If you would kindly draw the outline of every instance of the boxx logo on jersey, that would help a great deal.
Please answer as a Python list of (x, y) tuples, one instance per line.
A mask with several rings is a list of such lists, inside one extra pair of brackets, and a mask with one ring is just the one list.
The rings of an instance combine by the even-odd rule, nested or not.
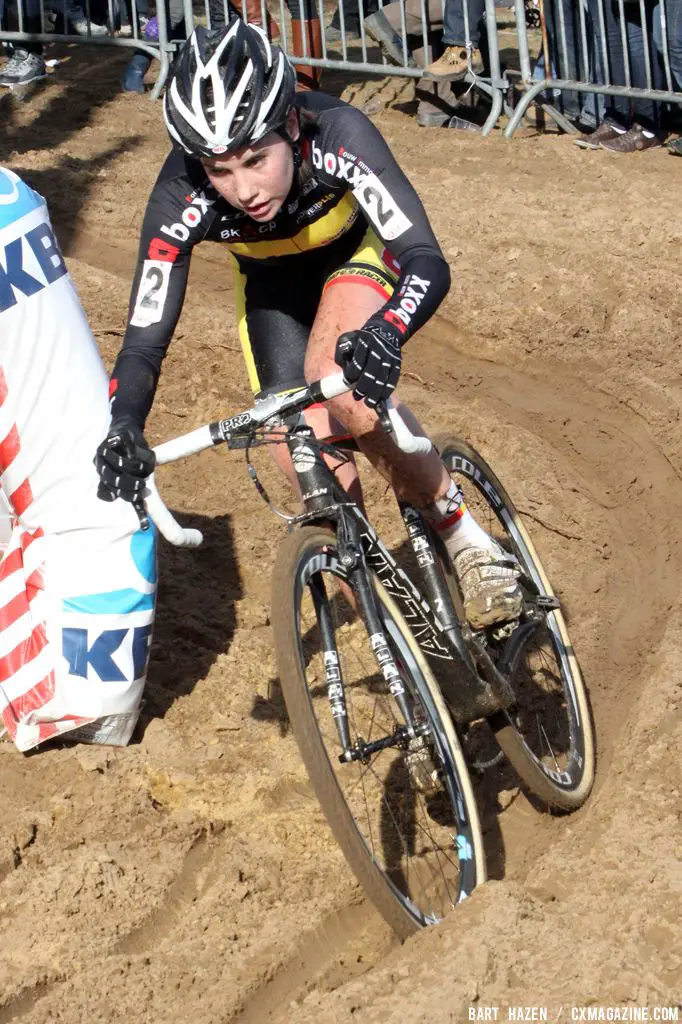
[(215, 200), (207, 198), (206, 193), (200, 190), (186, 197), (190, 205), (182, 212), (181, 219), (182, 223), (178, 222), (171, 225), (162, 225), (159, 231), (182, 242), (189, 240), (190, 230), (198, 226), (202, 218), (214, 204)]
[(400, 330), (404, 335), (411, 323), (412, 317), (420, 305), (431, 283), (429, 280), (422, 279), (413, 274), (408, 276), (402, 289), (397, 297), (399, 304), (397, 308), (387, 310), (383, 315), (385, 320)]
[(31, 297), (66, 274), (67, 270), (55, 237), (49, 225), (45, 223), (41, 223), (23, 235), (0, 247), (0, 313), (17, 304), (19, 296)]
[(313, 140), (311, 149), (313, 166), (319, 170), (323, 169), (329, 174), (348, 183), (356, 199), (384, 240), (395, 240), (411, 227), (412, 223), (403, 212), (377, 175), (350, 159), (351, 154), (341, 155), (346, 151), (340, 150), (339, 154), (323, 153)]

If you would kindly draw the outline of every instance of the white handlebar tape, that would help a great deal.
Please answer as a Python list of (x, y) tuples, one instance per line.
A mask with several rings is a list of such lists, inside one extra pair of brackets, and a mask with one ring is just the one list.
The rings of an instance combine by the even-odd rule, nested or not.
[(195, 548), (201, 545), (203, 541), (203, 535), (199, 530), (188, 528), (183, 528), (176, 520), (163, 501), (157, 489), (153, 473), (147, 480), (147, 493), (145, 497), (145, 504), (148, 514), (167, 541), (175, 546)]
[[(432, 443), (428, 438), (412, 434), (390, 399), (386, 402), (389, 419), (393, 428), (395, 444), (406, 454), (426, 454), (432, 450)], [(352, 390), (344, 381), (343, 374), (334, 374), (320, 380), (319, 387), (326, 399), (333, 398)]]
[(211, 436), (209, 425), (205, 425), (189, 433), (159, 445), (153, 449), (156, 456), (156, 464), (160, 465), (175, 461), (181, 458), (197, 453), (213, 446), (214, 442)]

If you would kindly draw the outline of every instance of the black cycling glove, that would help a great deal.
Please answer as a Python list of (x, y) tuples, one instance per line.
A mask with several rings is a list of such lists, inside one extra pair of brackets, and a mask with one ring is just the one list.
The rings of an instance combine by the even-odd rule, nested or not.
[(346, 383), (355, 385), (352, 393), (356, 400), (364, 399), (369, 408), (375, 408), (379, 403), (383, 403), (390, 397), (398, 382), (401, 366), (401, 347), (390, 330), (383, 325), (375, 325), (370, 322), (359, 330), (345, 333), (338, 338), (335, 354), (335, 361), (342, 369)]
[(155, 457), (144, 438), (142, 429), (130, 416), (123, 416), (112, 422), (107, 436), (98, 448), (94, 461), (100, 480), (97, 497), (105, 501), (112, 501), (118, 498), (135, 503), (142, 498), (148, 476), (154, 471)]

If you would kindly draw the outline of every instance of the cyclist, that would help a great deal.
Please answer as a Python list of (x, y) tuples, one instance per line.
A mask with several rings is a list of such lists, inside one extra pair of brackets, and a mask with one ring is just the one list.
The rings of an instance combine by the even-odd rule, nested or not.
[(54, 736), (69, 733), (71, 739), (122, 745), (128, 742), (137, 718), (144, 683), (155, 599), (155, 549), (153, 531), (141, 532), (134, 508), (121, 502), (107, 505), (97, 500), (98, 477), (92, 465), (92, 452), (109, 428), (108, 381), (97, 348), (51, 226), (45, 201), (10, 170), (0, 168), (0, 519), (6, 544), (0, 565), (0, 716), (19, 749), (24, 751)]
[[(134, 498), (143, 491), (150, 451), (142, 433), (165, 355), (182, 308), (192, 249), (206, 240), (222, 244), (231, 255), (235, 273), (239, 332), (251, 383), (256, 396), (283, 392), (338, 370), (340, 364), (353, 391), (305, 414), (318, 436), (331, 434), (340, 421), (400, 497), (419, 507), (444, 538), (463, 589), (467, 617), (477, 627), (518, 616), (521, 600), (515, 565), (473, 519), (437, 455), (404, 455), (380, 427), (376, 408), (392, 394), (400, 374), (402, 345), (429, 319), (449, 289), (449, 271), (419, 199), (379, 132), (360, 111), (321, 93), (295, 93), (294, 74), (285, 56), (258, 27), (235, 20), (216, 33), (198, 27), (182, 49), (164, 101), (165, 122), (175, 145), (162, 168), (147, 204), (124, 341), (112, 374), (112, 433), (100, 447), (95, 460), (108, 496)], [(339, 482), (357, 499), (360, 495), (356, 468), (351, 462), (338, 471)], [(294, 479), (287, 451), (279, 451), (278, 463)], [(424, 433), (404, 405), (401, 412), (414, 432)]]

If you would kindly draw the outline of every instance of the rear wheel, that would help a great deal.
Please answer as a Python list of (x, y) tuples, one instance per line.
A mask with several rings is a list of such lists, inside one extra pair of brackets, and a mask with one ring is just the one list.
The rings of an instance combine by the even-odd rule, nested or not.
[[(422, 733), (417, 739), (399, 738), (404, 721), (375, 657), (372, 644), (338, 557), (334, 533), (306, 526), (289, 537), (281, 549), (274, 571), (272, 620), (281, 682), (293, 730), (317, 797), (346, 858), (365, 891), (398, 935), (405, 938), (419, 927), (438, 921), (485, 879), (484, 851), (476, 805), (457, 734), (433, 676), (397, 607), (374, 576), (371, 580), (382, 629), (402, 679), (412, 714)], [(335, 680), (342, 683), (351, 749), (371, 746), (372, 753), (362, 759), (341, 763), (342, 745), (329, 699)]]
[[(573, 810), (585, 801), (593, 785), (595, 766), (594, 736), (587, 694), (561, 610), (545, 610), (540, 623), (520, 647), (508, 673), (516, 698), (514, 706), (487, 719), (503, 751), (529, 789), (550, 806), (558, 809)], [(507, 492), (486, 462), (471, 446), (457, 438), (446, 437), (435, 442), (452, 477), (461, 487), (468, 507), (480, 525), (506, 549), (516, 555), (523, 569), (522, 587), (530, 608), (554, 597), (550, 583), (524, 525)], [(492, 654), (495, 649), (495, 639), (487, 635), (486, 639)]]

